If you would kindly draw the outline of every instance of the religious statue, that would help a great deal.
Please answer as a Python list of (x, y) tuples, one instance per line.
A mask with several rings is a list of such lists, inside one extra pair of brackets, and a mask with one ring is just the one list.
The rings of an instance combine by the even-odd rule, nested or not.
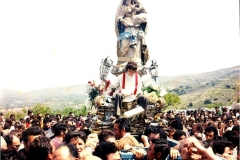
[(131, 61), (137, 62), (139, 66), (145, 65), (149, 58), (149, 54), (147, 45), (145, 41), (145, 37), (147, 33), (147, 13), (145, 9), (141, 3), (140, 4), (140, 0), (119, 0), (121, 1), (119, 5), (117, 10), (115, 22), (116, 27), (115, 25), (116, 34), (118, 38), (117, 45), (117, 52), (118, 60), (117, 65), (120, 65), (126, 62)]

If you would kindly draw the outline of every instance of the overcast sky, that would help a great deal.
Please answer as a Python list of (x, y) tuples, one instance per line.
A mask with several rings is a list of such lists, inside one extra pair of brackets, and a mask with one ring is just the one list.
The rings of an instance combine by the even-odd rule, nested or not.
[[(26, 91), (45, 88), (79, 84), (86, 84), (88, 80), (99, 80), (99, 68), (102, 57), (110, 56), (116, 65), (117, 56), (116, 49), (117, 38), (115, 32), (115, 14), (120, 1), (118, 0), (49, 0), (14, 0), (10, 1), (0, 1), (0, 88), (21, 90)], [(148, 33), (146, 38), (150, 53), (152, 59), (157, 59), (159, 66), (159, 76), (174, 76), (184, 74), (202, 73), (235, 66), (240, 64), (239, 33), (239, 0), (141, 0), (148, 13)]]

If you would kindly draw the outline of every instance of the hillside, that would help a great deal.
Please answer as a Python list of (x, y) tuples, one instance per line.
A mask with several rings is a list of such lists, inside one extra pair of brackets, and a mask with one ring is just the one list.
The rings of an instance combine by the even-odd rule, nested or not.
[(205, 107), (204, 101), (207, 99), (211, 101), (212, 103), (216, 103), (226, 105), (230, 105), (237, 100), (236, 84), (240, 79), (239, 73), (240, 69), (240, 66), (236, 66), (229, 68), (223, 69), (211, 72), (204, 73), (192, 75), (188, 75), (178, 76), (171, 80), (166, 82), (162, 83), (163, 86), (169, 90), (178, 94), (181, 100), (181, 104), (177, 105), (177, 107), (187, 107), (191, 102), (194, 108), (197, 107)]
[[(238, 80), (239, 82), (240, 76), (239, 78), (240, 65), (234, 67), (218, 70), (216, 71), (198, 74), (176, 76), (174, 77), (159, 77), (159, 84), (169, 91), (173, 92), (179, 95), (182, 103), (175, 107), (179, 108), (186, 107), (191, 103), (193, 104), (192, 108), (193, 107), (205, 106), (204, 100), (209, 99), (213, 103), (221, 103), (225, 105), (231, 104), (231, 103), (236, 101), (236, 94), (235, 85)], [(22, 93), (22, 92), (0, 89), (0, 108), (8, 108), (21, 107), (32, 106), (37, 103), (45, 104), (55, 108), (55, 107), (74, 106), (81, 104), (88, 98), (87, 93), (86, 84), (81, 84), (77, 85), (53, 88), (51, 88)]]

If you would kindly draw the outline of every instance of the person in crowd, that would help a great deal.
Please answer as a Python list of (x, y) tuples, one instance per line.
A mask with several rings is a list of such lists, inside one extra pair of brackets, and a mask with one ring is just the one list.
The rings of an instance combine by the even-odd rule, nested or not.
[(186, 133), (184, 131), (180, 130), (176, 130), (174, 134), (173, 135), (173, 139), (179, 141), (180, 141), (186, 138)]
[(114, 143), (116, 139), (115, 136), (114, 132), (108, 129), (104, 129), (106, 130), (102, 130), (98, 135), (99, 143), (104, 142), (113, 142)]
[(62, 143), (64, 144), (60, 144), (53, 153), (52, 158), (54, 160), (78, 160), (78, 151), (75, 145), (74, 145), (70, 143)]
[(21, 160), (26, 160), (28, 159), (29, 151), (29, 147), (31, 143), (35, 138), (40, 136), (45, 134), (44, 133), (40, 128), (41, 127), (31, 127), (29, 128), (24, 131), (23, 130), (22, 136), (24, 147), (24, 148), (19, 150), (18, 153), (18, 158)]
[(185, 160), (199, 160), (203, 157), (201, 156), (204, 155), (206, 156), (208, 160), (221, 160), (221, 158), (215, 155), (213, 151), (209, 149), (206, 149), (201, 142), (194, 137), (195, 136), (190, 136), (181, 141), (179, 147), (180, 156)]
[(224, 140), (217, 140), (213, 142), (213, 144), (212, 148), (214, 153), (219, 156), (223, 158), (226, 158), (227, 159), (233, 156), (233, 152), (234, 146), (230, 141)]
[(149, 140), (154, 139), (160, 138), (167, 139), (167, 135), (165, 131), (159, 126), (157, 125), (158, 126), (153, 126), (152, 132), (150, 133)]
[(231, 118), (227, 118), (226, 121), (226, 128), (224, 129), (228, 130), (232, 130), (232, 129), (234, 125), (233, 124), (233, 120)]
[(20, 141), (18, 137), (17, 136), (8, 134), (9, 135), (4, 136), (4, 142), (8, 143), (7, 144), (7, 150), (2, 150), (1, 153), (1, 159), (4, 160), (13, 159), (13, 160), (17, 159), (17, 152), (20, 145)]
[(205, 132), (206, 140), (214, 140), (218, 138), (218, 132), (216, 127), (214, 126), (208, 126), (205, 128)]
[(10, 118), (13, 122), (16, 122), (15, 115), (16, 114), (12, 114), (11, 113)]
[(101, 143), (96, 147), (94, 152), (93, 154), (98, 157), (102, 159), (103, 160), (120, 160), (120, 154), (117, 147), (116, 147), (115, 143), (109, 142), (103, 142)]
[(0, 144), (1, 150), (2, 151), (7, 150), (7, 144), (5, 140), (2, 136), (0, 136), (1, 140), (0, 138), (0, 142), (1, 146)]
[(167, 140), (162, 138), (158, 138), (160, 139), (151, 139), (150, 145), (148, 149), (147, 148), (147, 152), (146, 159), (149, 160), (154, 160), (152, 159), (159, 160), (165, 160), (170, 153), (170, 147)]
[(69, 131), (65, 136), (65, 142), (67, 143), (74, 144), (72, 145), (76, 146), (78, 152), (80, 156), (78, 157), (82, 157), (85, 153), (84, 151), (85, 149), (87, 136), (86, 136), (85, 132), (81, 131)]
[(51, 124), (52, 120), (50, 118), (46, 117), (45, 119), (44, 117), (43, 124), (43, 129), (42, 129), (45, 133), (46, 137), (50, 137), (49, 138), (53, 136), (54, 135), (51, 128)]
[(46, 113), (44, 118), (50, 118), (50, 114), (48, 113)]
[(54, 150), (54, 146), (50, 143), (50, 138), (44, 136), (40, 136), (36, 138), (31, 142), (31, 143), (29, 147), (29, 159), (32, 160), (52, 160), (52, 154)]
[(220, 121), (219, 120), (217, 126), (218, 124), (218, 135), (221, 136), (225, 133), (225, 123), (224, 123)]
[(236, 135), (239, 135), (240, 133), (240, 126), (236, 125), (232, 127), (232, 131), (234, 131)]
[(51, 144), (52, 142), (56, 149), (58, 146), (58, 145), (62, 144), (64, 140), (66, 131), (67, 129), (65, 124), (61, 123), (56, 123), (53, 127), (54, 137), (55, 138), (51, 139)]
[(129, 146), (134, 146), (134, 147), (139, 145), (139, 144), (135, 137), (130, 134), (130, 124), (129, 119), (125, 118), (120, 118), (116, 120), (114, 124), (114, 132), (117, 140), (115, 141), (116, 147), (117, 145), (118, 150), (122, 150), (126, 144), (131, 145)]
[(215, 111), (217, 115), (221, 115), (222, 113), (222, 112), (219, 106), (217, 106), (216, 108), (215, 106)]
[(28, 109), (27, 114), (24, 118), (25, 122), (27, 118), (31, 118), (29, 117), (33, 115), (33, 110), (29, 110)]
[(4, 138), (7, 144), (8, 150), (15, 150), (17, 152), (19, 148), (20, 144), (20, 139), (16, 136), (11, 134), (7, 134), (9, 135), (4, 136)]

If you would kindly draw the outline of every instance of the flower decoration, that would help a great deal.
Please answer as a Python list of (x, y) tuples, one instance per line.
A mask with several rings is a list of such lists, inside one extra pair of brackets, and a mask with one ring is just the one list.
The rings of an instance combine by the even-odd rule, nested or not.
[(102, 94), (102, 93), (104, 90), (104, 83), (102, 84), (96, 85), (96, 83), (93, 79), (93, 81), (88, 81), (87, 90), (87, 92), (91, 102), (94, 102), (95, 97), (101, 94)]
[(164, 105), (163, 102), (164, 98), (162, 97), (167, 93), (161, 86), (154, 84), (156, 85), (150, 85), (142, 89), (144, 94), (147, 98), (149, 103), (154, 104), (155, 104), (155, 105), (160, 107)]

